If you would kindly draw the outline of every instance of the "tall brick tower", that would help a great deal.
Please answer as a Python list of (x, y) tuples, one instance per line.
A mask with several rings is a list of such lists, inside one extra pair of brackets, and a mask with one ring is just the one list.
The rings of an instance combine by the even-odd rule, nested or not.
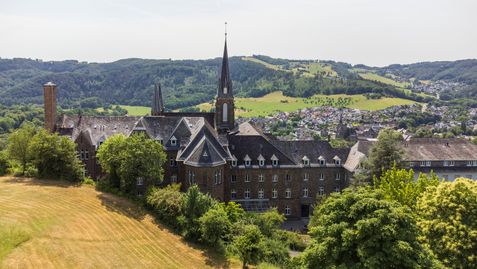
[(234, 98), (232, 88), (232, 81), (230, 76), (228, 59), (227, 44), (227, 33), (225, 33), (225, 43), (221, 69), (221, 73), (215, 107), (216, 105), (215, 119), (216, 129), (221, 132), (226, 132), (232, 130), (234, 127)]
[(56, 103), (56, 84), (52, 83), (53, 82), (49, 82), (45, 84), (44, 85), (44, 109), (45, 125), (45, 129), (51, 133), (55, 131), (56, 127), (56, 108), (57, 110)]

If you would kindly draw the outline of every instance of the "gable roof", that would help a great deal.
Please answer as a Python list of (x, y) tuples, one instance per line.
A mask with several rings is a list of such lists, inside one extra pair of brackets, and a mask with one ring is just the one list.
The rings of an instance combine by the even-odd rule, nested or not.
[(461, 139), (452, 139), (430, 138), (413, 138), (409, 141), (403, 142), (402, 147), (405, 156), (404, 159), (408, 161), (437, 161), (452, 160), (456, 161), (477, 160), (477, 145), (474, 144), (467, 140)]
[(305, 156), (310, 160), (310, 163), (318, 163), (321, 155), (325, 160), (330, 161), (336, 156), (342, 160), (345, 160), (349, 152), (349, 148), (332, 148), (330, 144), (326, 141), (315, 141), (311, 140), (301, 141), (289, 141), (271, 140), (272, 145), (273, 144), (288, 156), (290, 156), (296, 164), (300, 164)]

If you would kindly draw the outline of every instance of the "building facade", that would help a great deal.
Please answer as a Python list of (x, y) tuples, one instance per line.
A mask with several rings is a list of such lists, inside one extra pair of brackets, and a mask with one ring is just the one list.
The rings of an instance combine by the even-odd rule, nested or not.
[[(118, 134), (129, 136), (135, 133), (143, 133), (162, 144), (167, 155), (163, 180), (156, 179), (156, 184), (180, 183), (184, 191), (195, 183), (204, 192), (221, 201), (234, 201), (241, 204), (246, 210), (260, 212), (274, 207), (291, 219), (308, 218), (316, 197), (341, 190), (349, 184), (349, 173), (343, 166), (349, 153), (349, 149), (334, 149), (326, 141), (280, 141), (248, 122), (239, 125), (235, 125), (234, 97), (227, 52), (227, 43), (225, 43), (220, 75), (217, 92), (215, 113), (185, 113), (165, 112), (160, 84), (155, 87), (153, 103), (150, 116), (137, 117), (125, 116), (116, 117), (96, 116), (70, 116), (64, 115), (57, 121), (56, 116), (56, 85), (49, 83), (45, 84), (45, 129), (70, 137), (77, 145), (78, 155), (85, 166), (87, 175), (98, 180), (104, 175), (96, 157), (97, 150), (108, 137)], [(137, 194), (142, 194), (148, 186), (144, 186), (143, 180), (137, 180)]]

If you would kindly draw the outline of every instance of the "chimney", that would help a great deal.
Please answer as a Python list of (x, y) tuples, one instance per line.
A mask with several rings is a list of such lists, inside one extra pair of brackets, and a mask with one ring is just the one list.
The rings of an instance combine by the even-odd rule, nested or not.
[(56, 123), (56, 86), (53, 82), (49, 82), (44, 85), (44, 109), (45, 125), (45, 129), (49, 132), (51, 133), (55, 131)]

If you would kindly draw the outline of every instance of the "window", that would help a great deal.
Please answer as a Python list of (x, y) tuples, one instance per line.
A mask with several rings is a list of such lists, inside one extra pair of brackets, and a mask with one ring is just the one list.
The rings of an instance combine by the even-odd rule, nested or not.
[(309, 192), (308, 188), (304, 188), (303, 191), (303, 197), (305, 198), (309, 197), (308, 194), (309, 196)]
[(341, 174), (340, 173), (336, 173), (336, 180), (340, 180), (341, 178)]
[(170, 160), (170, 167), (174, 167), (177, 166), (177, 162), (176, 162), (175, 158), (171, 157)]
[(236, 175), (231, 175), (231, 182), (236, 182), (237, 180), (237, 179)]
[(138, 186), (142, 186), (144, 183), (144, 181), (142, 177), (138, 177), (137, 180), (137, 184)]
[(467, 166), (475, 166), (475, 162), (477, 161), (467, 161)]
[(247, 173), (245, 176), (245, 180), (243, 181), (247, 182), (250, 182), (250, 177)]
[(244, 193), (244, 198), (246, 199), (250, 199), (250, 189), (246, 189)]
[[(453, 166), (456, 164), (454, 163), (456, 162), (452, 161), (445, 160), (443, 165), (446, 166)], [(469, 162), (467, 162), (468, 167), (469, 166)], [(421, 161), (421, 166), (423, 166), (422, 163)], [(430, 166), (429, 164), (428, 166)]]
[(311, 163), (309, 163), (309, 158), (306, 156), (304, 156), (302, 160), (303, 161), (303, 165), (306, 166), (307, 166)]
[(84, 153), (84, 150), (81, 150), (80, 153), (80, 160), (84, 160), (85, 159), (84, 155), (85, 157)]
[(85, 152), (85, 160), (88, 160), (89, 158), (89, 152), (87, 149)]
[(286, 180), (289, 181), (291, 180), (291, 177), (288, 173), (286, 176)]
[(340, 192), (340, 188), (338, 187), (336, 187), (335, 190), (335, 192)]
[(291, 189), (289, 188), (287, 188), (285, 192), (285, 197), (287, 198), (291, 198)]
[(220, 184), (219, 177), (219, 171), (216, 170), (214, 173), (214, 181), (215, 185), (216, 185)]
[(195, 182), (195, 176), (194, 172), (190, 171), (188, 173), (188, 177), (189, 185), (193, 185)]
[(260, 182), (264, 182), (264, 175), (262, 174), (261, 173), (258, 177), (258, 181)]
[(223, 122), (227, 122), (228, 120), (228, 105), (229, 104), (225, 103), (223, 105), (222, 118), (223, 116), (222, 120)]
[(259, 199), (263, 199), (264, 197), (264, 190), (263, 189), (259, 189), (258, 193), (258, 197)]
[(231, 199), (236, 199), (237, 195), (237, 193), (235, 189), (232, 189), (231, 192)]
[(244, 158), (244, 162), (245, 166), (250, 166), (251, 164), (251, 159), (248, 155), (248, 153)]
[[(430, 167), (431, 165), (431, 161), (421, 161), (420, 164), (421, 167), (427, 167), (425, 166)], [(451, 164), (450, 166), (452, 166)], [(450, 162), (449, 163), (450, 165)]]
[(325, 166), (326, 162), (323, 156), (321, 156), (318, 158), (320, 166)]
[(177, 140), (174, 136), (170, 139), (171, 145), (172, 146), (176, 146), (177, 144)]
[(264, 166), (265, 162), (264, 160), (259, 160), (259, 166)]
[(273, 189), (272, 192), (272, 198), (278, 198), (278, 191), (275, 189)]
[(177, 183), (177, 175), (172, 175), (170, 180), (172, 184), (173, 183)]
[(325, 195), (324, 194), (324, 187), (319, 187), (318, 195), (321, 196)]
[(247, 166), (250, 166), (251, 165), (251, 161), (250, 160), (246, 160), (248, 161), (245, 161), (245, 165)]
[(226, 94), (227, 94), (228, 90), (226, 86), (223, 88), (223, 93)]
[(285, 215), (287, 216), (291, 215), (291, 208), (288, 206), (286, 206), (285, 209)]
[[(454, 166), (455, 164), (455, 162), (453, 161), (449, 161), (449, 166)], [(430, 161), (427, 163), (430, 163), (426, 166), (431, 166)]]
[(278, 158), (273, 154), (271, 158), (272, 162), (272, 166), (278, 166)]
[(335, 163), (336, 165), (340, 165), (341, 164), (341, 160), (339, 159), (335, 159)]
[(237, 165), (237, 160), (234, 159), (234, 161), (233, 159), (231, 163), (233, 167), (236, 167)]
[(324, 181), (324, 174), (322, 173), (320, 173), (320, 179), (319, 177), (320, 181)]
[(272, 182), (278, 182), (278, 175), (276, 174), (275, 173), (272, 177)]
[(303, 178), (304, 181), (308, 181), (309, 177), (309, 174), (308, 173), (304, 173)]

